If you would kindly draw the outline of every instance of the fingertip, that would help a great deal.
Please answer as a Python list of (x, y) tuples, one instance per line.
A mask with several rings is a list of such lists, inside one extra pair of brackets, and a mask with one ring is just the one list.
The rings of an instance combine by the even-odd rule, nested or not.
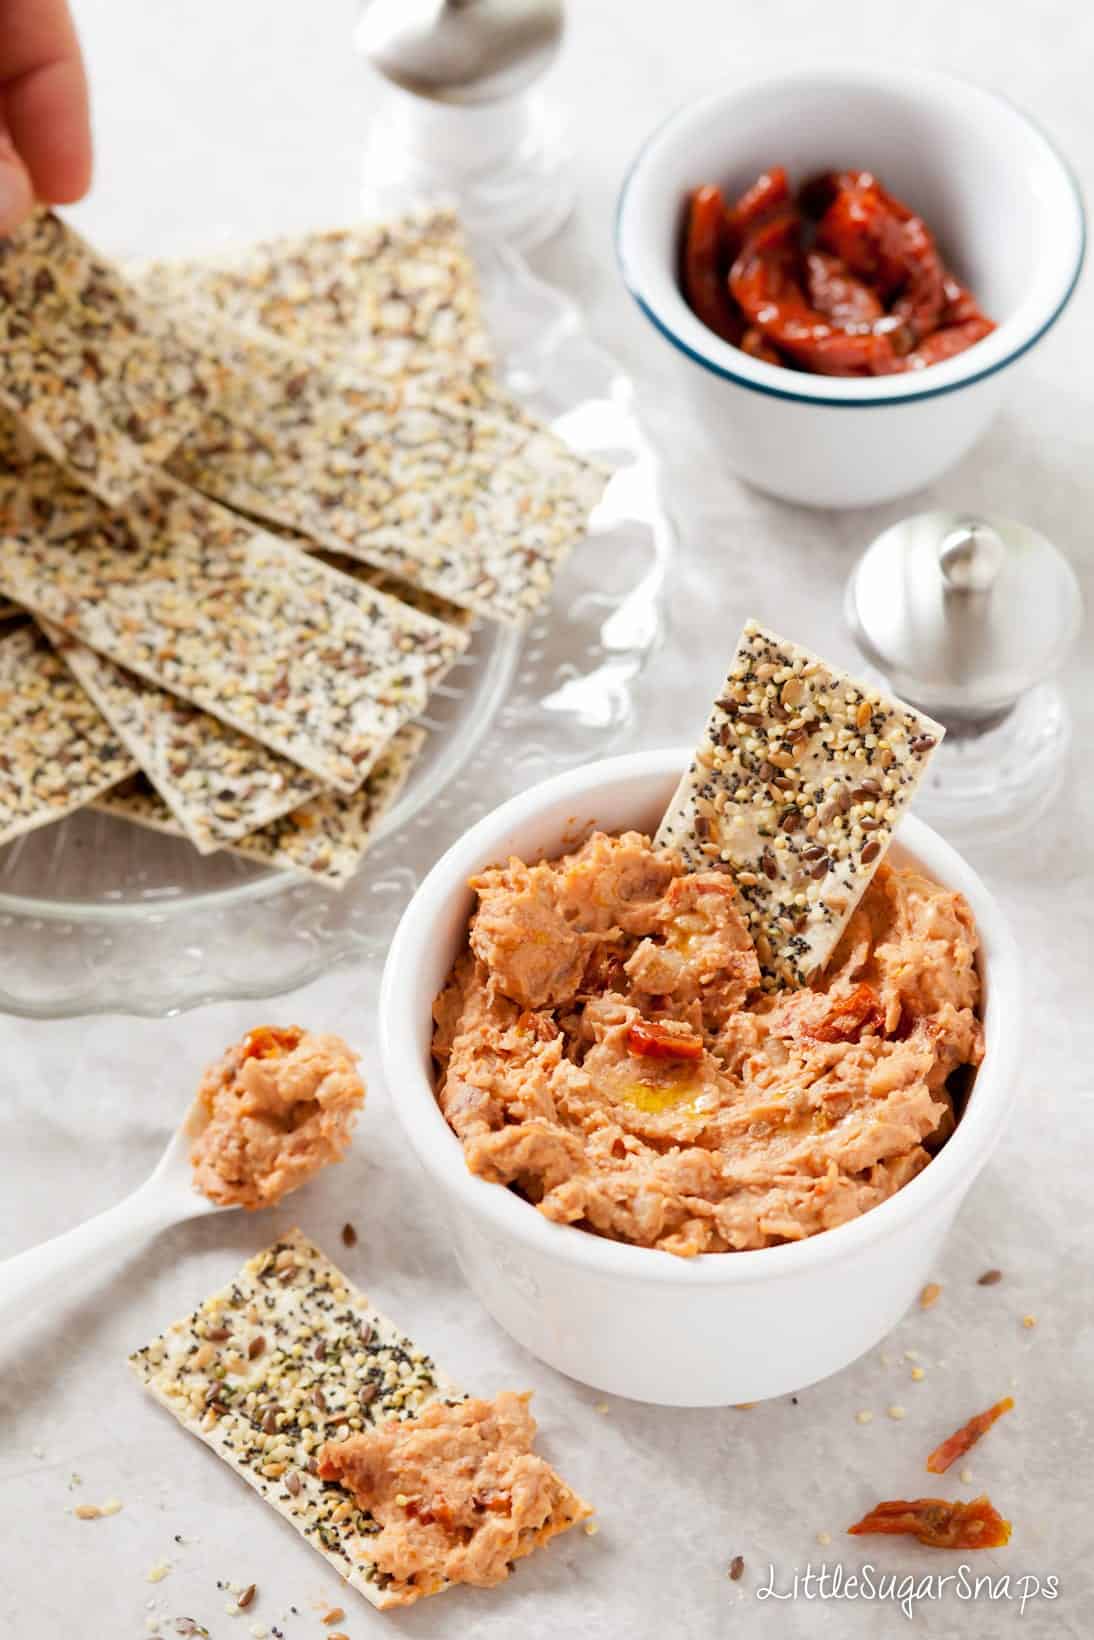
[(0, 235), (10, 234), (30, 215), (35, 203), (34, 192), (26, 169), (14, 154), (1, 153), (0, 158)]

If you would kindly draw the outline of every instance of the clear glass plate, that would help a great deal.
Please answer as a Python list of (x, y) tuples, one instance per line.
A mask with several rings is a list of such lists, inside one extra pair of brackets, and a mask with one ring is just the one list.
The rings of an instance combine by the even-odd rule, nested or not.
[(529, 408), (550, 420), (575, 447), (609, 464), (614, 473), (584, 541), (559, 578), (551, 608), (520, 634), (480, 623), (468, 653), (432, 699), (424, 723), (432, 730), (425, 752), (355, 880), (341, 894), (225, 855), (200, 856), (187, 844), (88, 810), (0, 848), (0, 1008), (38, 1018), (111, 1010), (157, 1016), (227, 997), (261, 997), (299, 987), (336, 963), (382, 955), (403, 907), (425, 870), (470, 823), (508, 796), (554, 771), (604, 755), (617, 745), (632, 714), (632, 685), (661, 637), (663, 584), (675, 537), (661, 502), (656, 463), (635, 419), (631, 381), (585, 331), (575, 308), (510, 251), (476, 247), (488, 317), (507, 387)]

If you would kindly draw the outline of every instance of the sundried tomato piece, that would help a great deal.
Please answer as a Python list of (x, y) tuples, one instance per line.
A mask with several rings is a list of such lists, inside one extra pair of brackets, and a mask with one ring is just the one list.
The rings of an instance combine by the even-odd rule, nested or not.
[(638, 1020), (629, 1027), (626, 1034), (626, 1044), (629, 1051), (638, 1056), (660, 1059), (699, 1060), (703, 1052), (702, 1042), (691, 1034), (686, 1027), (667, 1022), (649, 1022)]
[(884, 302), (902, 287), (906, 277), (903, 223), (890, 206), (880, 187), (871, 177), (868, 186), (840, 186), (817, 227), (817, 245), (839, 257), (851, 272), (871, 285)]
[(859, 1042), (864, 1034), (884, 1035), (884, 1015), (878, 995), (869, 984), (864, 983), (859, 985), (846, 996), (836, 1000), (821, 1023), (806, 1029), (806, 1034), (819, 1041), (828, 1043)]
[(900, 368), (907, 371), (923, 369), (956, 356), (984, 338), (996, 328), (993, 322), (982, 317), (967, 320), (962, 323), (938, 328), (902, 359)]
[(944, 293), (945, 303), (941, 320), (942, 326), (949, 326), (963, 323), (967, 321), (984, 318), (981, 308), (972, 293), (952, 275), (947, 270), (944, 275)]
[(762, 173), (729, 210), (727, 217), (733, 241), (739, 246), (750, 232), (782, 207), (790, 203), (790, 191), (786, 171), (782, 166), (777, 166)]
[(242, 1059), (279, 1057), (292, 1051), (302, 1039), (304, 1033), (301, 1028), (294, 1026), (287, 1027), (264, 1026), (253, 1029), (245, 1036), (242, 1043)]
[(813, 309), (835, 323), (845, 327), (860, 326), (868, 329), (885, 314), (880, 299), (870, 287), (851, 273), (839, 258), (827, 252), (814, 249), (807, 253), (805, 259), (805, 290)]
[(739, 345), (742, 351), (750, 356), (775, 365), (780, 365), (784, 362), (777, 350), (767, 339), (758, 327), (750, 326), (745, 332)]
[(721, 190), (712, 184), (698, 189), (691, 195), (685, 229), (682, 259), (682, 282), (686, 300), (699, 319), (721, 338), (735, 345), (740, 341), (744, 324), (731, 299), (727, 284), (728, 269), (733, 253), (726, 204)]
[(882, 334), (849, 333), (809, 306), (801, 286), (800, 215), (792, 209), (762, 224), (749, 238), (730, 272), (730, 289), (745, 316), (779, 352), (804, 369), (828, 375), (861, 376), (890, 373), (901, 368), (891, 338)]
[(909, 1535), (930, 1548), (973, 1550), (1000, 1547), (1010, 1541), (1011, 1523), (999, 1514), (985, 1494), (967, 1503), (940, 1499), (894, 1500), (880, 1502), (860, 1521), (848, 1528), (849, 1535)]
[(928, 1457), (926, 1467), (928, 1471), (937, 1474), (943, 1473), (972, 1447), (1000, 1417), (1014, 1407), (1013, 1397), (1007, 1396), (983, 1412), (976, 1415), (947, 1438)]

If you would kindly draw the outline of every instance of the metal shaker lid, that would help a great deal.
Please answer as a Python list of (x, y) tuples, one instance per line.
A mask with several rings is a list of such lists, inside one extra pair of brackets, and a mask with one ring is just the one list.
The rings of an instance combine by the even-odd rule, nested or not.
[(563, 32), (563, 0), (366, 0), (356, 31), (357, 47), (380, 73), (407, 91), (435, 101), (452, 104), (482, 104), (514, 96), (538, 79), (555, 55)]
[(1082, 619), (1081, 592), (1066, 558), (1040, 533), (1018, 522), (994, 516), (937, 511), (906, 518), (881, 534), (860, 558), (847, 583), (845, 618), (865, 656), (884, 673), (895, 692), (943, 719), (975, 719), (1005, 710), (1060, 667), (1077, 635)]

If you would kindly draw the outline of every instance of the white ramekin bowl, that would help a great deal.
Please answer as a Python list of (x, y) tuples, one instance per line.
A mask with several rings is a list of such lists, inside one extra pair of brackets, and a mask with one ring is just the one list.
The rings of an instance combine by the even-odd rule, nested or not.
[(793, 1245), (689, 1259), (607, 1240), (577, 1228), (552, 1223), (508, 1189), (473, 1176), (435, 1100), (431, 1064), (431, 1005), (465, 939), (473, 900), (467, 879), (480, 869), (515, 854), (527, 860), (564, 853), (589, 828), (654, 830), (689, 756), (678, 747), (599, 761), (547, 781), (506, 803), (469, 830), (434, 866), (404, 913), (385, 966), (380, 1002), (381, 1045), (385, 1074), (399, 1118), (445, 1208), (461, 1267), (472, 1290), (500, 1324), (533, 1354), (571, 1376), (608, 1392), (672, 1406), (726, 1405), (789, 1393), (836, 1371), (873, 1346), (901, 1317), (931, 1273), (954, 1214), (1001, 1133), (1015, 1089), (1023, 1009), (1017, 948), (998, 907), (968, 865), (921, 821), (903, 820), (893, 858), (915, 862), (933, 879), (966, 895), (980, 929), (986, 1053), (964, 1115), (950, 1141), (925, 1170), (896, 1195), (858, 1220)]
[[(725, 462), (739, 477), (790, 501), (822, 507), (867, 505), (910, 493), (956, 462), (985, 430), (1011, 383), (1013, 367), (1059, 318), (1076, 284), (1084, 253), (1084, 207), (1070, 171), (1040, 130), (1010, 102), (971, 83), (916, 69), (848, 69), (832, 66), (787, 73), (719, 92), (676, 113), (646, 141), (624, 183), (618, 211), (617, 248), (624, 280), (640, 308), (674, 352), (680, 385), (706, 423), (724, 433)], [(951, 266), (999, 326), (988, 338), (952, 360), (914, 374), (862, 380), (815, 376), (756, 361), (714, 335), (689, 309), (678, 286), (679, 243), (687, 195), (703, 182), (721, 183), (732, 196), (777, 162), (785, 165), (795, 183), (828, 168), (868, 169), (923, 215)]]

